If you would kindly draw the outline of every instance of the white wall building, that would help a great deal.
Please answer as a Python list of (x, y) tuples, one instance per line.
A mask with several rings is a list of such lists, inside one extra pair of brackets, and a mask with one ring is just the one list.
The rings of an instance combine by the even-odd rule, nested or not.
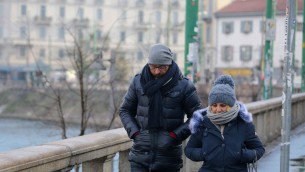
[(185, 1), (173, 0), (153, 0), (149, 1), (141, 0), (22, 0), (0, 0), (0, 69), (1, 77), (7, 79), (9, 72), (13, 72), (12, 78), (26, 80), (36, 75), (38, 68), (46, 68), (54, 70), (62, 70), (63, 64), (69, 68), (69, 61), (67, 49), (75, 47), (73, 37), (82, 42), (84, 47), (91, 53), (93, 58), (95, 53), (103, 52), (103, 59), (109, 59), (112, 53), (116, 52), (120, 57), (128, 60), (128, 66), (133, 74), (138, 73), (147, 61), (147, 55), (149, 46), (155, 43), (163, 43), (168, 45), (174, 53), (178, 63), (183, 71), (184, 51), (184, 33)]
[[(221, 9), (215, 14), (217, 18), (216, 54), (214, 63), (216, 68), (219, 73), (226, 73), (237, 76), (250, 77), (256, 69), (260, 66), (264, 56), (265, 34), (265, 14), (266, 0), (235, 0), (230, 4)], [(282, 71), (281, 66), (284, 65), (280, 62), (284, 60), (284, 48), (286, 36), (285, 35), (285, 22), (286, 18), (285, 14), (286, 2), (285, 0), (278, 0), (276, 4), (276, 15), (275, 19), (276, 21), (275, 40), (273, 44), (273, 77), (274, 83), (282, 78)], [(297, 26), (295, 50), (295, 65), (297, 74), (299, 74), (300, 64), (302, 57), (302, 28), (298, 27), (302, 25), (302, 13), (303, 1), (299, 0), (298, 6), (299, 10), (297, 17), (298, 26)]]

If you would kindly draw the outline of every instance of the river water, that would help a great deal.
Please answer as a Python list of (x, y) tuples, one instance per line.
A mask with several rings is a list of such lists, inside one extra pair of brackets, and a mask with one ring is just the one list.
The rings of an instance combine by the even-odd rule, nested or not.
[[(48, 122), (35, 120), (31, 120), (11, 118), (0, 118), (0, 153), (7, 151), (24, 147), (33, 146), (50, 142), (54, 141), (61, 140), (61, 131), (60, 127), (53, 122)], [(74, 125), (68, 125), (67, 135), (69, 138), (78, 136), (80, 129), (79, 131), (80, 126)], [(118, 158), (116, 155), (114, 163), (114, 172), (118, 171)], [(92, 133), (95, 131), (92, 129), (87, 129), (86, 134)]]
[[(31, 120), (11, 118), (0, 118), (0, 152), (6, 151), (10, 150), (24, 147), (37, 145), (53, 141), (61, 140), (61, 131), (60, 127), (55, 124), (57, 123), (52, 122), (48, 122), (35, 120)], [(79, 132), (79, 126), (75, 125), (68, 125), (67, 136), (72, 137), (78, 136)], [(92, 133), (94, 131), (91, 129), (87, 129), (88, 133)]]

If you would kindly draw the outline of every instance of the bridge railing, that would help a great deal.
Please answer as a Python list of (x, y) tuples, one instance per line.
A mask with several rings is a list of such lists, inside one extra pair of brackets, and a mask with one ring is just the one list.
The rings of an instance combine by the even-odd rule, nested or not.
[[(77, 164), (81, 164), (83, 172), (109, 172), (113, 171), (113, 161), (114, 157), (117, 153), (119, 154), (118, 163), (118, 171), (122, 172), (126, 172), (130, 171), (128, 159), (128, 153), (132, 143), (123, 128), (115, 129), (62, 140), (41, 145), (28, 147), (0, 153), (0, 172), (28, 171), (27, 172), (67, 171)], [(263, 143), (266, 144), (271, 141), (280, 136), (281, 131), (282, 109), (282, 100), (280, 97), (267, 100), (249, 103), (247, 104), (248, 110), (252, 113), (257, 132)], [(301, 93), (292, 95), (292, 117), (291, 123), (292, 129), (300, 124), (305, 122), (305, 93)], [(184, 166), (181, 171), (186, 172), (190, 172), (198, 168), (199, 163), (192, 162), (184, 157)]]

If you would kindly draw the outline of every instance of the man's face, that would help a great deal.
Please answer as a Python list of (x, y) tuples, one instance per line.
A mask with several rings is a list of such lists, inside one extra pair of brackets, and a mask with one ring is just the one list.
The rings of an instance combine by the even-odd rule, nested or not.
[(150, 71), (155, 78), (157, 79), (161, 77), (166, 74), (169, 69), (169, 65), (163, 65), (153, 64), (149, 64)]

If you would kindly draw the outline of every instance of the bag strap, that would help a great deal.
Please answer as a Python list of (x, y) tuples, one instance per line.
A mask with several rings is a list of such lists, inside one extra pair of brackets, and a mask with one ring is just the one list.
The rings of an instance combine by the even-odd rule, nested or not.
[(255, 157), (252, 163), (249, 163), (247, 164), (248, 172), (257, 172), (257, 155), (256, 150), (253, 150), (255, 155)]

